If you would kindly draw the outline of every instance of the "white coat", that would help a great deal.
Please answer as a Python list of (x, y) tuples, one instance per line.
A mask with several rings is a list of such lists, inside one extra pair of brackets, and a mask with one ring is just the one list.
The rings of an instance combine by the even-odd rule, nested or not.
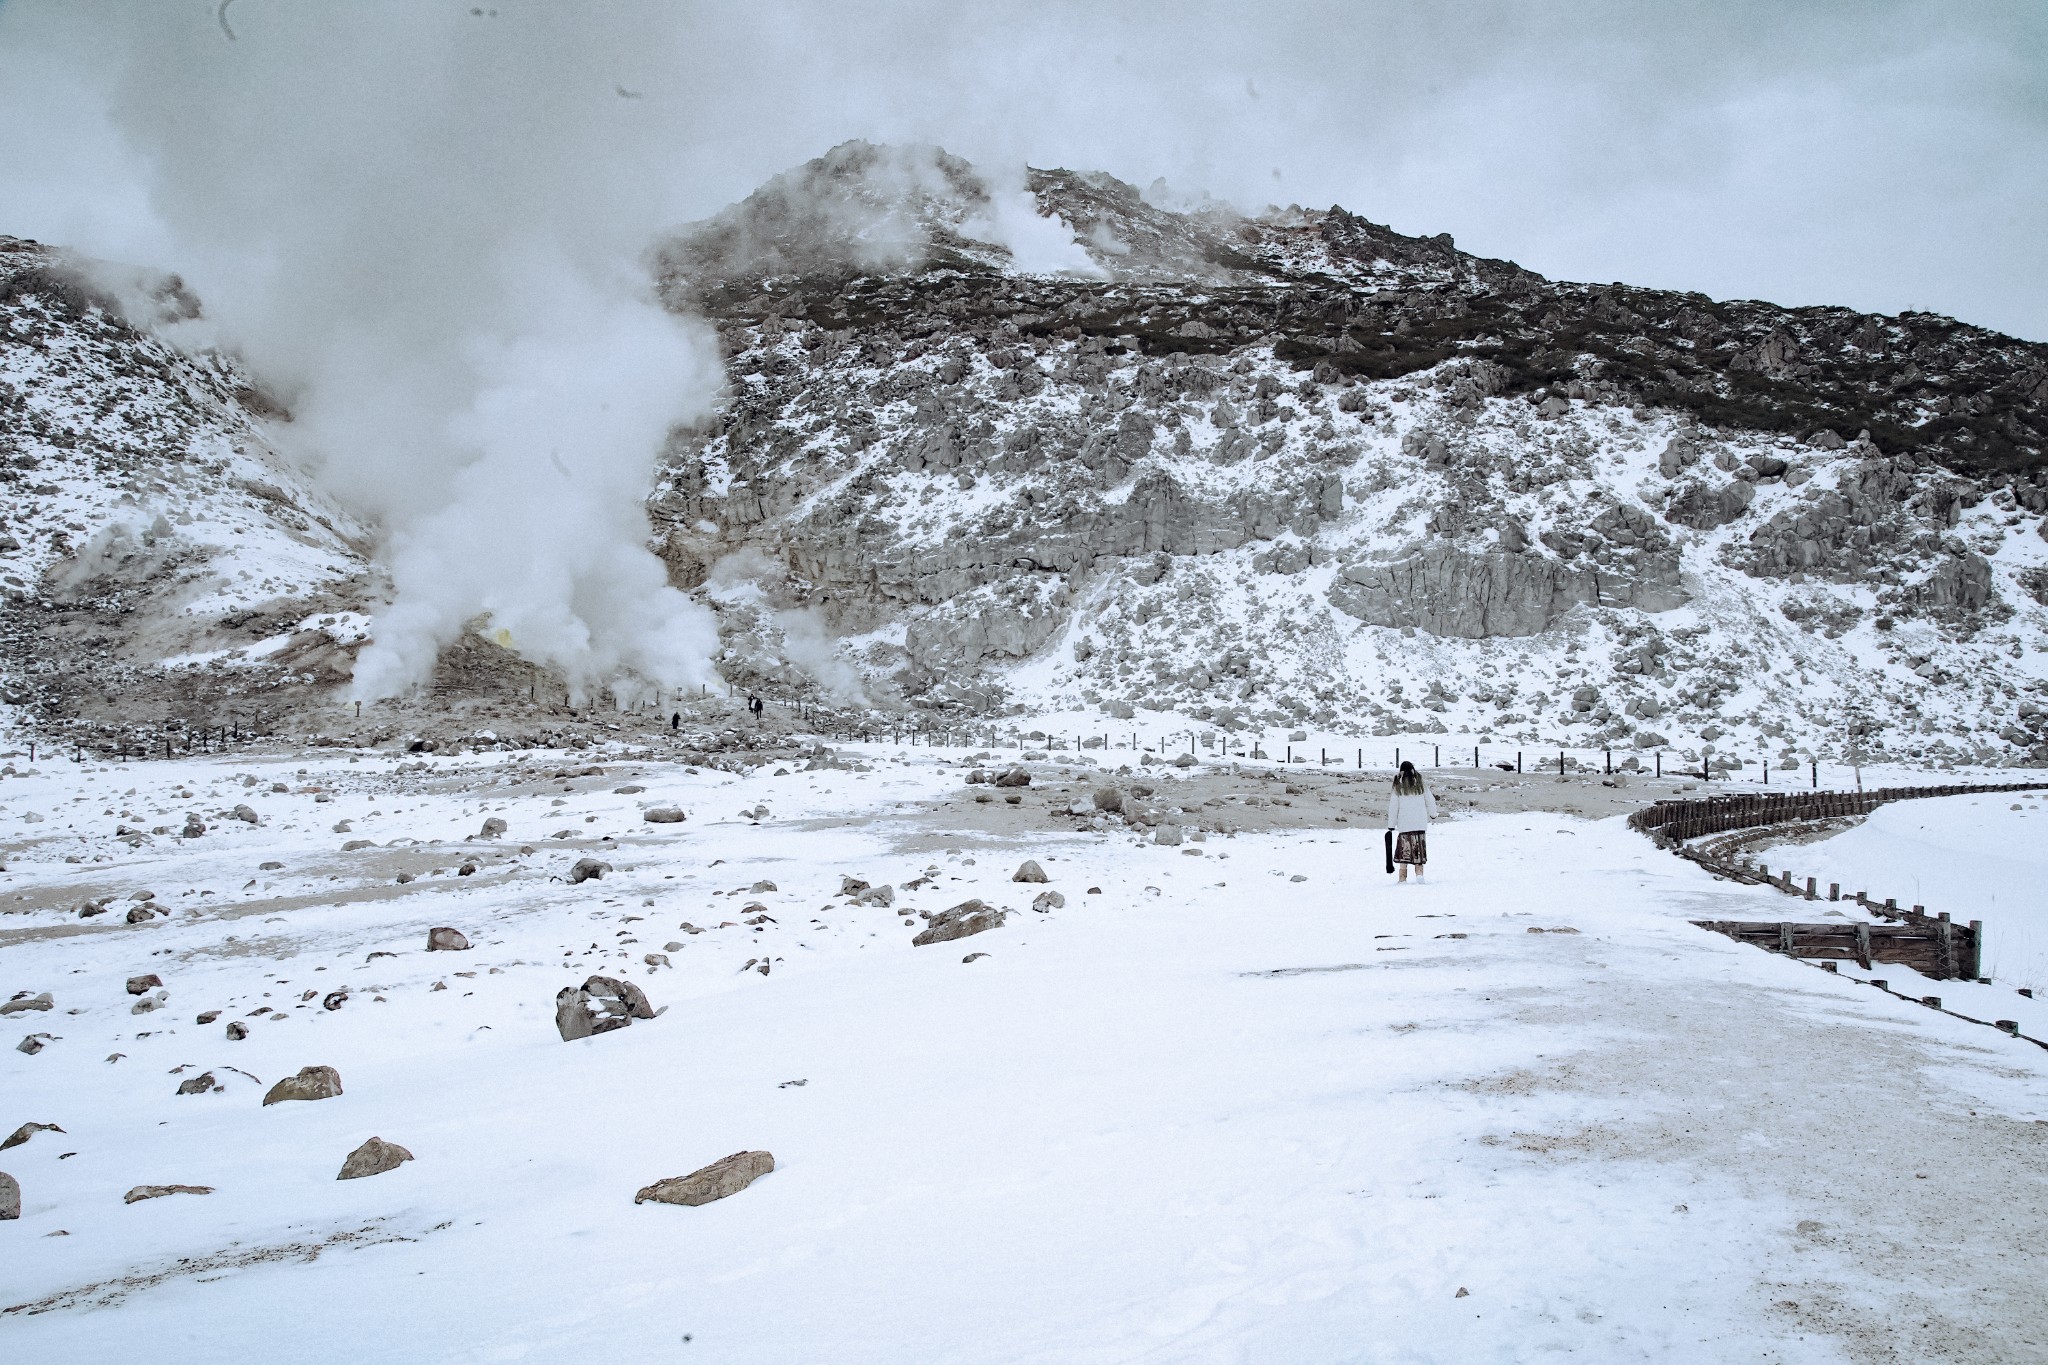
[(1391, 793), (1389, 798), (1388, 828), (1398, 833), (1425, 831), (1437, 812), (1433, 795), (1426, 785), (1420, 794)]

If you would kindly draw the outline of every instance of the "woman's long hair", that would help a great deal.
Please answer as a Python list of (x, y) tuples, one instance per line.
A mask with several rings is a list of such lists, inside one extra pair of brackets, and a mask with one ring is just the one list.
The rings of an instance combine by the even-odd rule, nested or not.
[(1402, 795), (1421, 795), (1424, 791), (1423, 779), (1411, 761), (1403, 760), (1393, 782), (1393, 792)]

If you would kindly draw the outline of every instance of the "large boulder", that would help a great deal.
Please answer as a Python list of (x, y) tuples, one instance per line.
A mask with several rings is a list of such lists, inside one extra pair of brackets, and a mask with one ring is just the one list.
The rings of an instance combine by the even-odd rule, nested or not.
[(1036, 860), (1027, 860), (1021, 864), (1012, 877), (1013, 882), (1024, 883), (1045, 883), (1049, 879)]
[(471, 943), (463, 933), (451, 927), (435, 927), (430, 930), (427, 943), (427, 951), (461, 951), (470, 949)]
[(303, 1100), (318, 1100), (340, 1096), (343, 1092), (338, 1072), (330, 1066), (317, 1065), (304, 1067), (294, 1076), (282, 1079), (272, 1086), (261, 1101), (264, 1106), (286, 1101)]
[(646, 809), (643, 813), (644, 820), (651, 823), (683, 823), (686, 819), (686, 813), (677, 806), (654, 806)]
[(1019, 788), (1029, 786), (1032, 780), (1029, 772), (1021, 767), (1012, 767), (996, 777), (993, 782), (994, 786), (1005, 788)]
[(500, 817), (489, 817), (483, 823), (478, 837), (489, 839), (500, 837), (506, 833), (508, 827), (506, 821)]
[(609, 865), (593, 857), (585, 857), (577, 860), (567, 875), (567, 880), (572, 886), (590, 880), (601, 880), (606, 873), (611, 870)]
[(346, 1157), (337, 1179), (344, 1180), (361, 1178), (394, 1170), (402, 1163), (414, 1159), (410, 1151), (400, 1145), (389, 1143), (373, 1135)]
[(979, 899), (971, 899), (932, 916), (924, 929), (912, 938), (913, 946), (926, 946), (974, 935), (1000, 926), (1008, 913), (987, 905)]
[(126, 982), (126, 993), (135, 996), (140, 996), (150, 990), (161, 987), (163, 983), (159, 975), (153, 973), (128, 978)]
[(21, 1193), (18, 1181), (12, 1175), (0, 1171), (0, 1221), (19, 1219), (21, 1211)]
[(556, 1016), (558, 1031), (565, 1042), (629, 1026), (633, 1019), (653, 1019), (655, 1014), (644, 993), (633, 983), (603, 976), (592, 976), (580, 987), (567, 987), (558, 993)]
[(657, 1202), (688, 1206), (699, 1206), (735, 1194), (776, 1168), (772, 1153), (764, 1151), (743, 1151), (730, 1155), (687, 1175), (662, 1179), (636, 1192), (634, 1203)]
[(48, 1011), (53, 1008), (53, 998), (50, 992), (45, 991), (32, 996), (25, 992), (8, 1001), (0, 1004), (0, 1017), (23, 1012), (37, 1012)]

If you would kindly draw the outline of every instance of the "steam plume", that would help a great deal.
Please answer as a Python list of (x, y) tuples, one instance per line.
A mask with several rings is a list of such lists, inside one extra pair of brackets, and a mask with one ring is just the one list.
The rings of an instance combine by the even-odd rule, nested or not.
[(618, 60), (668, 36), (654, 7), (459, 6), (374, 0), (342, 7), (239, 3), (228, 39), (209, 3), (40, 12), (54, 48), (113, 56), (108, 100), (115, 126), (146, 159), (150, 199), (170, 256), (208, 305), (190, 340), (228, 343), (283, 393), (296, 418), (283, 433), (292, 450), (385, 529), (395, 593), (356, 669), (357, 696), (392, 696), (428, 679), (438, 651), (481, 615), (499, 643), (564, 672), (578, 691), (604, 684), (682, 686), (706, 677), (715, 636), (708, 612), (671, 588), (650, 551), (642, 502), (666, 428), (708, 412), (722, 373), (709, 330), (671, 317), (654, 302), (641, 255), (669, 215), (660, 188), (664, 129), (619, 95)]

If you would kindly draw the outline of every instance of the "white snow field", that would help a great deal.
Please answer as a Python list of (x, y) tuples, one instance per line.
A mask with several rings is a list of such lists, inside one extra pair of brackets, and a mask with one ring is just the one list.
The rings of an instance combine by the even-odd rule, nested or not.
[[(579, 778), (592, 754), (403, 761), (341, 754), (15, 769), (0, 785), (0, 998), (50, 990), (55, 1008), (0, 1020), (0, 1135), (25, 1122), (59, 1124), (0, 1154), (22, 1189), (22, 1217), (0, 1224), (0, 1360), (472, 1362), (584, 1358), (704, 1362), (2011, 1361), (2048, 1359), (2038, 1252), (2048, 1221), (2048, 1050), (1694, 928), (1688, 918), (1778, 918), (1780, 897), (1714, 880), (1624, 826), (1544, 813), (1458, 816), (1436, 827), (1427, 883), (1394, 887), (1371, 826), (1210, 838), (1178, 848), (1065, 829), (1008, 837), (940, 823), (961, 776), (927, 751), (868, 750), (865, 771), (728, 774), (618, 758)], [(554, 993), (594, 972), (631, 977), (662, 1014), (569, 1044), (554, 1029)], [(638, 1188), (748, 1148), (773, 1152), (775, 1171), (705, 1207), (633, 1203)], [(1887, 968), (1892, 985), (2048, 1037), (2048, 1002)], [(904, 906), (936, 912), (974, 895), (1017, 911), (1000, 929), (914, 948)], [(117, 819), (240, 802), (262, 822), (208, 818), (204, 837), (110, 836)], [(265, 1087), (309, 1064), (338, 1069), (342, 1096), (262, 1107)], [(338, 1182), (343, 1156), (374, 1134), (415, 1155), (391, 1173)], [(841, 874), (902, 885), (893, 908), (851, 906)], [(125, 980), (161, 974), (165, 1007), (134, 1015)], [(472, 950), (424, 952), (434, 925), (461, 928)], [(614, 870), (574, 887), (558, 877), (583, 854)], [(640, 806), (681, 803), (687, 824), (643, 824)], [(133, 1185), (214, 1187), (125, 1205)], [(1046, 888), (1009, 880), (1026, 856), (1044, 865)], [(143, 889), (169, 917), (125, 923)], [(204, 1069), (220, 1092), (175, 1093)], [(508, 836), (468, 839), (495, 812)]]
[(1840, 883), (1845, 895), (1863, 889), (1881, 901), (1890, 896), (1904, 905), (1924, 904), (1929, 914), (1948, 912), (1955, 921), (1983, 920), (1985, 927), (1984, 970), (2000, 983), (2048, 995), (2048, 809), (2041, 792), (1902, 802), (1880, 808), (1855, 827), (1790, 855), (1802, 875)]

